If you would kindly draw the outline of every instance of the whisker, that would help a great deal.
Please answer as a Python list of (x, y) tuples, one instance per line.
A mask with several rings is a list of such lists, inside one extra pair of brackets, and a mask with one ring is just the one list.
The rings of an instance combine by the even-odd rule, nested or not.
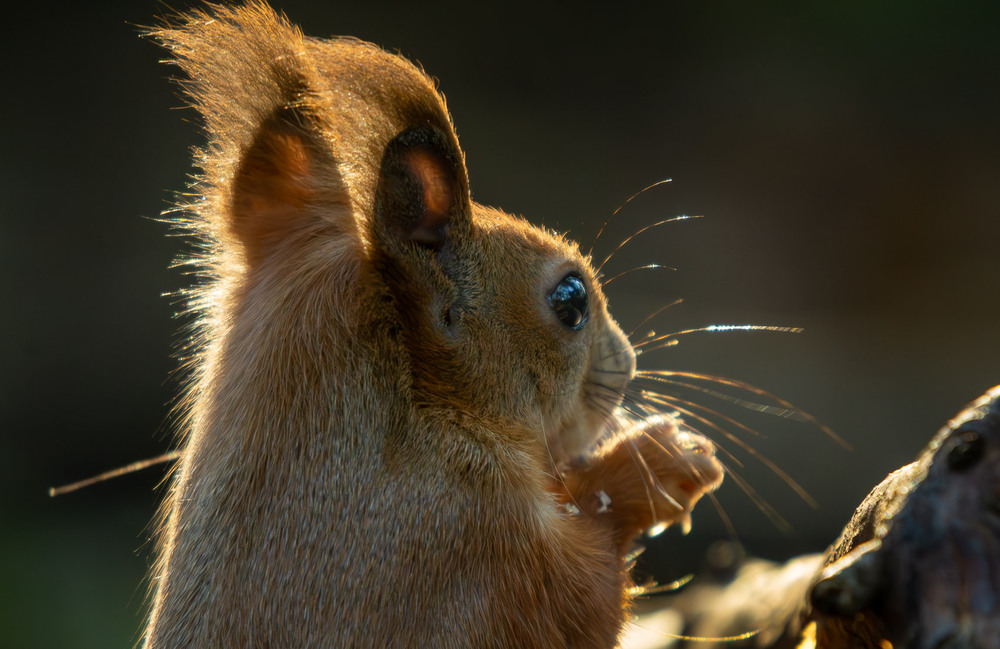
[[(643, 431), (643, 434), (659, 449), (671, 458), (676, 459), (681, 456), (673, 449), (668, 448), (659, 442), (657, 439), (647, 432)], [(686, 463), (680, 463), (680, 468), (686, 473), (688, 477), (696, 481), (700, 482), (703, 477), (702, 473), (693, 465)]]
[(783, 517), (779, 514), (775, 508), (768, 503), (752, 488), (748, 481), (743, 478), (735, 470), (727, 470), (727, 474), (734, 481), (753, 503), (782, 533), (787, 534), (794, 532), (794, 527)]
[(605, 265), (622, 247), (641, 234), (651, 229), (668, 223), (703, 217), (703, 215), (681, 215), (668, 219), (666, 219), (644, 227), (632, 234), (619, 244), (604, 260), (596, 269), (595, 273), (599, 274)]
[[(595, 245), (596, 245), (608, 224), (610, 221), (605, 221), (602, 225), (594, 239), (588, 251), (587, 256), (588, 260), (592, 259), (593, 250)], [(622, 208), (620, 207), (614, 211), (616, 215), (618, 210)]]
[[(814, 509), (818, 509), (819, 505), (802, 486), (776, 464), (737, 436), (720, 427), (716, 427), (729, 439), (751, 455), (778, 476), (803, 500)], [(674, 398), (663, 395), (657, 395), (650, 399), (655, 403), (658, 399), (663, 399), (666, 405), (676, 406)]]
[[(613, 376), (619, 376), (626, 375), (629, 373), (625, 370), (613, 369), (599, 368), (591, 368), (596, 373), (605, 374)], [(600, 361), (606, 360), (612, 356), (620, 354), (622, 352), (614, 352), (606, 357), (601, 358)], [(602, 385), (598, 383), (594, 384)]]
[[(680, 341), (676, 340), (670, 334), (659, 336), (656, 340), (650, 340), (644, 341), (637, 346), (641, 348), (634, 347), (634, 352), (637, 357), (647, 353), (664, 349), (678, 345)], [(663, 343), (650, 348), (644, 348), (646, 345), (661, 341)]]
[(650, 467), (635, 444), (634, 439), (629, 439), (627, 448), (631, 459), (641, 474), (643, 487), (647, 497), (647, 501), (650, 510), (651, 520), (655, 521), (657, 517), (650, 488), (656, 479)]
[[(725, 510), (717, 496), (713, 491), (706, 494), (710, 499), (731, 541), (742, 545), (735, 527), (731, 519)], [(720, 461), (727, 476), (732, 470), (724, 463)]]
[(667, 584), (658, 584), (654, 586), (650, 586), (642, 587), (639, 594), (643, 596), (675, 591), (680, 589), (694, 579), (695, 575), (692, 573)]
[[(672, 182), (672, 178), (666, 178), (645, 187), (631, 196), (615, 209), (611, 218), (613, 218), (629, 203), (635, 198), (645, 192), (653, 188), (666, 183)], [(605, 229), (610, 220), (604, 222), (598, 233), (595, 237), (588, 251), (588, 257), (592, 256), (593, 249)]]
[(751, 393), (772, 400), (780, 406), (797, 413), (809, 423), (819, 428), (822, 432), (844, 448), (849, 451), (853, 450), (851, 446), (831, 429), (813, 416), (795, 406), (786, 400), (782, 399), (767, 391), (742, 381), (711, 375), (679, 371), (659, 370), (652, 371), (646, 370), (636, 371), (636, 376), (641, 378), (664, 377), (678, 377), (699, 380), (703, 380), (744, 390)]
[[(668, 397), (674, 399), (678, 402), (724, 420), (728, 423), (741, 429), (751, 435), (763, 439), (767, 439), (765, 435), (743, 423), (711, 408), (680, 397), (675, 395), (666, 395), (650, 390), (645, 390), (642, 392), (662, 397)], [(672, 382), (664, 380), (662, 382), (680, 387), (689, 387), (682, 382)], [(689, 386), (693, 389), (697, 390), (698, 386)]]
[(50, 487), (47, 494), (51, 497), (67, 494), (97, 483), (139, 471), (158, 464), (175, 461), (181, 456), (182, 451), (176, 450), (155, 457), (134, 462), (73, 483), (57, 487)]
[(625, 275), (635, 271), (647, 269), (663, 269), (675, 271), (678, 270), (674, 267), (672, 267), (654, 263), (636, 267), (630, 269), (617, 274), (608, 279), (602, 281), (601, 283), (602, 289), (615, 280)]
[(539, 427), (552, 472), (552, 477), (562, 485), (562, 490), (567, 496), (577, 511), (581, 510), (573, 495), (566, 484), (562, 474), (556, 464), (552, 455), (545, 429), (544, 415), (540, 404), (538, 405)]
[(613, 212), (612, 217), (613, 218), (629, 203), (635, 198), (649, 190), (666, 183), (672, 182), (672, 178), (667, 178), (660, 180), (653, 183), (636, 192), (627, 199)]
[[(684, 510), (683, 506), (668, 492), (658, 476), (652, 473), (650, 468), (650, 475), (652, 479), (652, 485), (660, 495), (668, 501), (676, 510), (680, 511)], [(633, 437), (630, 441), (633, 448), (648, 468), (648, 463), (639, 451)], [(664, 448), (663, 450), (669, 454), (671, 453)]]
[[(720, 643), (735, 642), (752, 638), (759, 634), (764, 629), (756, 629), (735, 635), (723, 636), (691, 636), (680, 634), (676, 634), (647, 628), (633, 622), (635, 626), (644, 630), (666, 638), (688, 642)], [(673, 646), (672, 642), (669, 646)]]
[[(603, 356), (599, 357), (598, 363), (602, 363), (607, 360), (613, 357), (625, 352), (622, 350), (610, 350)], [(639, 355), (639, 351), (634, 351), (637, 357)], [(651, 331), (651, 335), (655, 335), (655, 333)], [(675, 340), (672, 344), (678, 344)], [(635, 350), (635, 346), (633, 344), (633, 350)], [(624, 374), (626, 372), (620, 372)]]
[[(650, 400), (661, 405), (666, 405), (670, 407), (685, 418), (689, 418), (713, 429), (725, 437), (729, 438), (733, 437), (732, 433), (724, 429), (714, 422), (706, 418), (671, 401), (669, 396), (659, 394), (659, 398), (654, 398)], [(730, 451), (720, 444), (718, 440), (713, 440), (717, 450), (723, 454), (736, 464), (742, 467), (743, 463)], [(645, 398), (649, 398), (649, 394), (644, 394)]]
[(622, 396), (622, 401), (619, 407), (625, 410), (628, 414), (640, 419), (644, 418), (652, 413), (644, 407), (642, 403), (632, 394), (627, 391)]
[(710, 325), (702, 327), (693, 328), (663, 335), (654, 340), (644, 341), (639, 345), (646, 345), (657, 341), (679, 337), (685, 335), (704, 332), (717, 333), (725, 333), (737, 331), (764, 331), (784, 333), (801, 333), (804, 329), (796, 327), (772, 325)]
[(669, 308), (681, 304), (684, 300), (679, 298), (657, 309), (643, 320), (627, 334), (627, 336), (630, 340), (634, 333), (653, 318)]
[[(681, 381), (674, 381), (663, 378), (640, 378), (636, 381), (653, 381), (706, 394), (748, 410), (801, 422), (808, 422), (805, 414), (799, 411), (747, 400), (701, 386)], [(755, 435), (765, 437), (755, 431)]]
[[(633, 345), (633, 349), (636, 355), (638, 356), (649, 351), (654, 351), (663, 348), (677, 345), (679, 341), (675, 340), (675, 334), (671, 333), (663, 334), (653, 337), (649, 337)], [(649, 345), (663, 341), (668, 341), (670, 343), (647, 350), (642, 349)]]
[[(629, 437), (625, 440), (628, 444), (629, 454), (633, 461), (645, 476), (643, 483), (650, 509), (651, 518), (654, 522), (657, 518), (649, 487), (652, 487), (672, 505), (678, 510), (683, 510), (683, 506), (672, 497), (654, 473), (643, 455), (638, 448), (634, 437)], [(635, 407), (637, 411), (629, 411), (641, 418), (650, 414), (640, 403), (636, 402), (629, 405)], [(655, 439), (646, 434), (654, 443), (663, 448)], [(670, 451), (664, 448), (664, 452), (673, 455)], [(626, 400), (623, 394), (623, 408)]]

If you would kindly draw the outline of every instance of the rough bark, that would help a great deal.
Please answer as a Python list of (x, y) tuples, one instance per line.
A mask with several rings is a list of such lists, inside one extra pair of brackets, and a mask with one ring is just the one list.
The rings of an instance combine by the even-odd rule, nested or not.
[[(657, 607), (669, 606), (681, 620), (669, 634), (715, 638), (730, 637), (729, 641), (688, 643), (696, 647), (835, 649), (1000, 649), (1000, 385), (987, 392), (949, 422), (932, 439), (916, 461), (892, 473), (865, 498), (838, 539), (826, 553), (796, 558), (782, 565), (751, 559), (728, 571), (710, 571), (676, 596), (647, 606), (647, 611), (635, 621), (639, 629), (653, 622)], [(682, 647), (687, 642), (660, 632), (659, 641), (624, 646)], [(750, 632), (749, 637), (731, 638)]]

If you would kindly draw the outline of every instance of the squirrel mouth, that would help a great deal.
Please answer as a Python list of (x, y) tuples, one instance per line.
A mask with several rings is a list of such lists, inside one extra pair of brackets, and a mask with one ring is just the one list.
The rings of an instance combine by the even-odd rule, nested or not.
[(561, 469), (578, 462), (588, 454), (600, 440), (605, 439), (615, 428), (617, 402), (609, 410), (603, 411), (587, 408), (575, 414), (575, 416), (560, 427), (556, 435), (548, 440), (549, 453), (556, 468)]
[(605, 334), (597, 340), (591, 351), (591, 361), (579, 393), (580, 405), (560, 429), (553, 458), (557, 467), (562, 463), (575, 461), (584, 455), (603, 439), (615, 431), (622, 416), (620, 409), (628, 385), (634, 376), (636, 368), (636, 356), (632, 347), (617, 325), (612, 322)]
[(557, 432), (547, 439), (550, 455), (555, 466), (561, 468), (578, 461), (602, 441), (618, 429), (620, 421), (626, 418), (620, 407), (625, 395), (625, 389), (632, 376), (634, 369), (634, 355), (628, 354), (632, 362), (623, 370), (616, 370), (611, 373), (615, 381), (597, 381), (594, 376), (600, 376), (601, 371), (591, 371), (580, 392), (580, 404), (574, 408), (572, 414), (557, 427)]

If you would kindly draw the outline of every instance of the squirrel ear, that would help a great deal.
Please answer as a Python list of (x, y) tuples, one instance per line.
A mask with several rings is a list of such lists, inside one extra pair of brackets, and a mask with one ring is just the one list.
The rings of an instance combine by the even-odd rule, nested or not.
[(405, 130), (389, 142), (384, 151), (376, 194), (376, 215), (388, 234), (397, 241), (412, 242), (432, 250), (438, 250), (447, 240), (449, 227), (457, 218), (469, 212), (468, 185), (460, 153), (444, 134), (432, 126)]
[(315, 200), (317, 192), (316, 173), (317, 159), (308, 134), (294, 124), (288, 109), (282, 109), (260, 125), (251, 145), (244, 153), (237, 170), (233, 186), (232, 219), (229, 225), (231, 233), (243, 244), (248, 261), (252, 264), (260, 260), (290, 232), (306, 221), (308, 205)]

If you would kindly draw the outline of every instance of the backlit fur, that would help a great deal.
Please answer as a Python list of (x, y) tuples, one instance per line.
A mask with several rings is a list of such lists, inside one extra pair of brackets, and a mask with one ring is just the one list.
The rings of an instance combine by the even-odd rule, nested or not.
[[(199, 318), (188, 359), (193, 374), (184, 403), (184, 448), (164, 510), (160, 554), (153, 576), (154, 598), (145, 647), (613, 647), (626, 617), (629, 579), (623, 556), (636, 533), (657, 522), (681, 520), (703, 491), (716, 487), (722, 476), (708, 449), (673, 445), (673, 423), (633, 427), (614, 415), (634, 370), (633, 349), (609, 314), (595, 274), (574, 243), (505, 213), (472, 202), (461, 152), (442, 97), (419, 68), (357, 39), (308, 39), (262, 3), (192, 13), (154, 34), (172, 53), (184, 74), (186, 92), (204, 120), (209, 143), (196, 157), (201, 176), (178, 224), (197, 237), (196, 264), (204, 275), (189, 301)], [(408, 225), (380, 208), (383, 157), (396, 135), (415, 127), (444, 135), (443, 155), (415, 171), (426, 213), (451, 218), (443, 231), (435, 220), (407, 240)], [(580, 274), (589, 294), (588, 321), (573, 331), (557, 320), (546, 298), (569, 272)], [(682, 510), (648, 496), (657, 477), (682, 501)], [(676, 460), (694, 452), (706, 458), (705, 467), (678, 469)], [(611, 509), (587, 505), (599, 491), (611, 499)], [(649, 454), (645, 476), (632, 453)], [(421, 152), (398, 163), (424, 165)], [(677, 473), (691, 476), (691, 484), (674, 485)]]

